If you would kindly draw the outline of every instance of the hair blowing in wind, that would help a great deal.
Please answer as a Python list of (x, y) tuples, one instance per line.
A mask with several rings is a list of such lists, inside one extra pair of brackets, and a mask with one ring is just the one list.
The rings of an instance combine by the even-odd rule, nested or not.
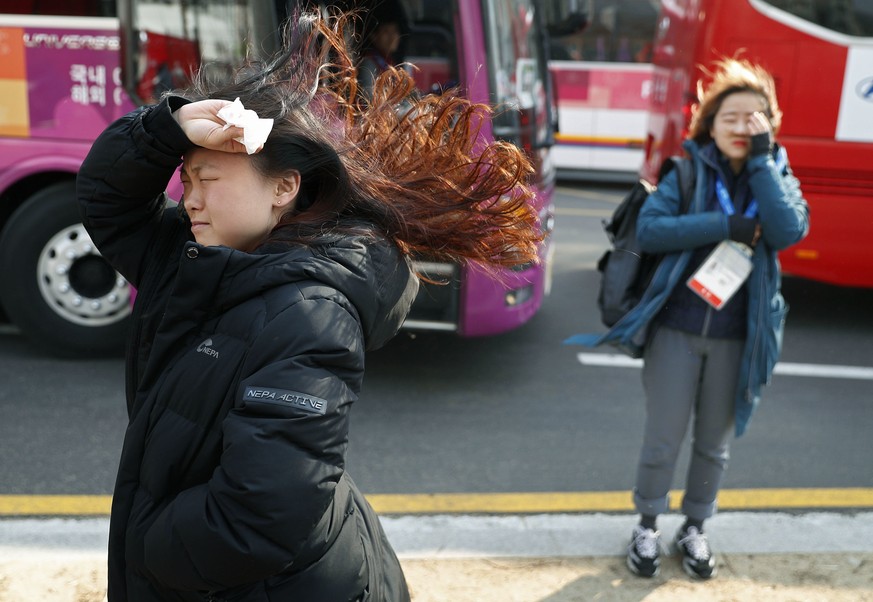
[(239, 99), (262, 117), (275, 119), (274, 127), (262, 151), (253, 156), (255, 167), (265, 175), (273, 176), (295, 170), (301, 174), (301, 200), (283, 217), (263, 245), (307, 244), (345, 233), (375, 229), (390, 239), (406, 254), (424, 254), (435, 259), (508, 267), (537, 261), (537, 247), (542, 235), (529, 182), (534, 170), (526, 156), (515, 146), (505, 142), (483, 143), (477, 136), (480, 127), (490, 118), (490, 107), (472, 103), (453, 90), (437, 95), (418, 95), (412, 77), (402, 69), (390, 68), (378, 77), (372, 96), (365, 100), (359, 92), (349, 41), (353, 15), (305, 13), (291, 19), (284, 31), (284, 50), (265, 65), (255, 63), (238, 71), (232, 84), (214, 85), (203, 75), (185, 95), (194, 100), (205, 98)]

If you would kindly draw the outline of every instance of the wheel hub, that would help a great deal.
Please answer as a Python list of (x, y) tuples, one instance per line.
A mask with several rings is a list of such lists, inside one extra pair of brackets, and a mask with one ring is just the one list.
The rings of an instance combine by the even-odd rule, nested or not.
[(112, 269), (99, 253), (82, 224), (76, 224), (60, 231), (48, 241), (40, 256), (38, 264), (38, 279), (40, 290), (48, 306), (66, 320), (86, 326), (102, 326), (122, 321), (130, 312), (130, 286), (123, 277)]

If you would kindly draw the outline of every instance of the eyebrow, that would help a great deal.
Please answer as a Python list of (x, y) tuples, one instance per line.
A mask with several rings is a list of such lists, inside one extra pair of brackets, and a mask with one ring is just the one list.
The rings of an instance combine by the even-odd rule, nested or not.
[(196, 173), (202, 170), (207, 169), (218, 169), (217, 165), (209, 162), (199, 163), (190, 169), (185, 166), (187, 165), (183, 162), (179, 169), (180, 175), (191, 173)]
[(747, 111), (734, 110), (730, 111), (725, 111), (719, 114), (722, 116), (749, 115), (753, 114), (757, 111)]

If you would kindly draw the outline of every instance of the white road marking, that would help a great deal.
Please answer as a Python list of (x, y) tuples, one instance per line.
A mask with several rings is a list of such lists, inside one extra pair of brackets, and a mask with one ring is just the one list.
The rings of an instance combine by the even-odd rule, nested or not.
[[(873, 380), (873, 367), (836, 365), (778, 362), (774, 369), (774, 374), (825, 378)], [(578, 353), (577, 357), (580, 363), (584, 365), (609, 367), (642, 368), (642, 360), (633, 358), (620, 354), (586, 353)]]

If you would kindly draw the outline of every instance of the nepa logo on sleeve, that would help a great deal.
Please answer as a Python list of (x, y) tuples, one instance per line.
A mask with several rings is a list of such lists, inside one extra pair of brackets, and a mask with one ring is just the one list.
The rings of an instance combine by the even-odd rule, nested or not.
[(243, 401), (263, 401), (277, 403), (283, 403), (313, 414), (325, 415), (328, 402), (323, 399), (302, 393), (294, 391), (263, 387), (253, 386), (245, 387)]

